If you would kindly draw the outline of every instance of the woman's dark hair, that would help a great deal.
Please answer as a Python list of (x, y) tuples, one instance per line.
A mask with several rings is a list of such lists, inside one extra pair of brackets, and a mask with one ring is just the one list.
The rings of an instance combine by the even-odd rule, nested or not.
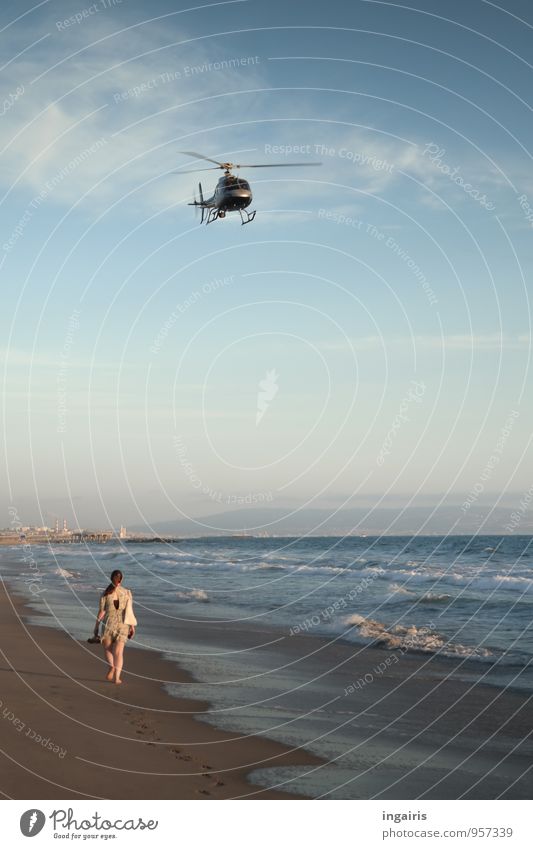
[[(111, 574), (111, 582), (115, 577), (119, 577), (119, 584), (123, 579), (123, 573), (119, 570), (114, 570)], [(114, 583), (110, 583), (104, 593), (104, 597), (112, 593), (115, 589)]]

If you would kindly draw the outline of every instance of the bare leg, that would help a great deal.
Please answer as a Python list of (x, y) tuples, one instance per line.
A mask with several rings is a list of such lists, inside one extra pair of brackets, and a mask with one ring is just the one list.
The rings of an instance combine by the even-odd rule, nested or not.
[(123, 659), (124, 643), (118, 639), (113, 645), (113, 649), (115, 684), (122, 684), (121, 675), (123, 664)]
[(102, 643), (105, 652), (106, 660), (109, 666), (109, 669), (106, 675), (106, 680), (110, 681), (113, 679), (114, 671), (114, 657), (111, 648), (111, 643), (107, 641)]

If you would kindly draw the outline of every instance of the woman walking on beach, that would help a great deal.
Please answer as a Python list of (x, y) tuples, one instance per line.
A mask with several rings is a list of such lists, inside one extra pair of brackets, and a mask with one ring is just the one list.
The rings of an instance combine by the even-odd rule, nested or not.
[(96, 638), (101, 620), (105, 618), (105, 625), (101, 639), (109, 669), (105, 679), (121, 685), (121, 675), (123, 664), (123, 654), (125, 643), (135, 635), (136, 620), (133, 614), (131, 591), (122, 586), (123, 575), (120, 570), (114, 570), (111, 575), (111, 582), (101, 597), (94, 632)]

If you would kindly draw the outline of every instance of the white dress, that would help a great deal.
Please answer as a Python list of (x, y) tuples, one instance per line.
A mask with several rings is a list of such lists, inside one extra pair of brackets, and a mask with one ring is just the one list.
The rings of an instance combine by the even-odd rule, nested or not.
[[(129, 630), (130, 626), (124, 623), (124, 617), (128, 600), (132, 598), (131, 591), (119, 585), (112, 593), (100, 596), (99, 612), (106, 612), (105, 627), (101, 639), (112, 643), (118, 641), (126, 643), (128, 639)], [(118, 606), (114, 604), (118, 600)]]

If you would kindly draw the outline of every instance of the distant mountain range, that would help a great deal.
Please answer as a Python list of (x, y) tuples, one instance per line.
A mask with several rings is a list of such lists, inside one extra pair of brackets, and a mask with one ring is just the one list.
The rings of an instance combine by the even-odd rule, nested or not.
[[(505, 527), (511, 520), (512, 506), (493, 508), (476, 505), (464, 513), (459, 505), (446, 505), (436, 508), (431, 506), (366, 508), (357, 507), (340, 510), (336, 513), (324, 508), (308, 508), (293, 512), (287, 508), (262, 507), (242, 508), (204, 516), (197, 519), (172, 519), (154, 522), (151, 526), (146, 525), (128, 526), (128, 530), (178, 536), (199, 536), (232, 533), (243, 533), (277, 535), (297, 535), (301, 534), (330, 535), (353, 533), (368, 534), (385, 533), (389, 535), (414, 533), (431, 535), (448, 533), (457, 534), (485, 533), (490, 534), (508, 533)], [(533, 520), (526, 514), (514, 530), (515, 534), (533, 534)]]

